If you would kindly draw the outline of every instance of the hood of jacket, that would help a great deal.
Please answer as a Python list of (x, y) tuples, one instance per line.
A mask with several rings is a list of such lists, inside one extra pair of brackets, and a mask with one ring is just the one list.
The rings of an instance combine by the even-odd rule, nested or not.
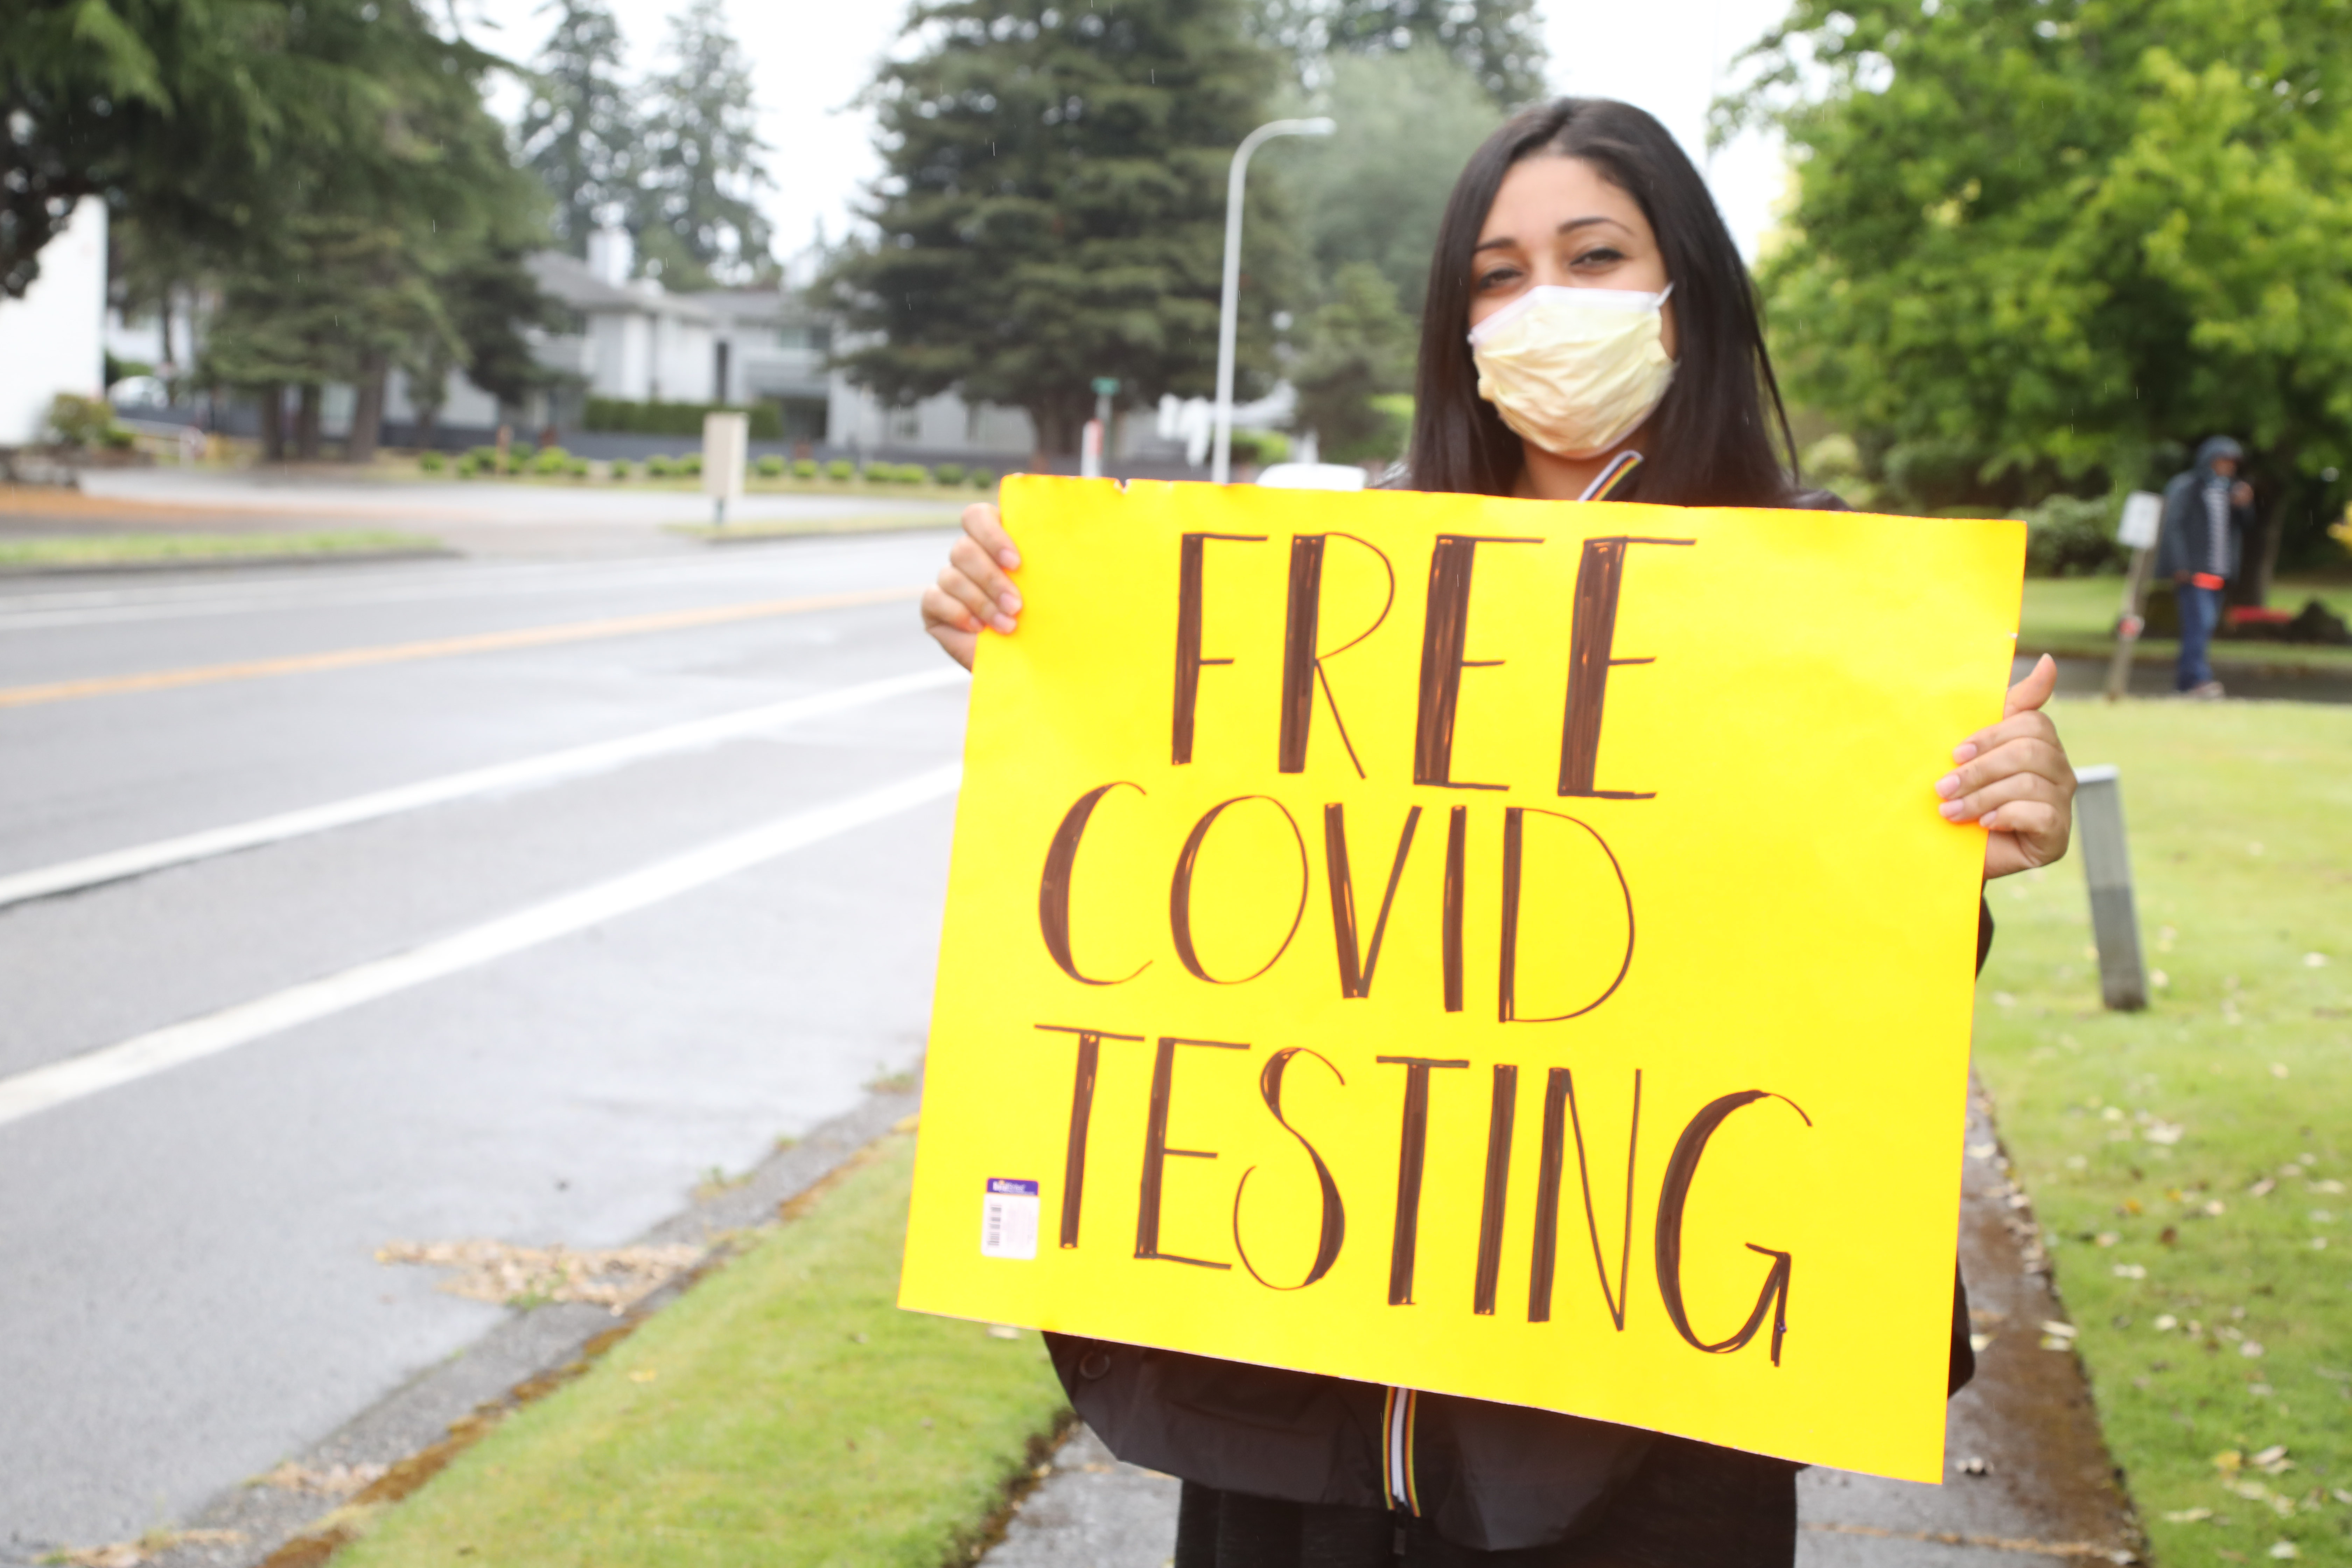
[(2225, 458), (2236, 460), (2242, 464), (2243, 449), (2238, 442), (2227, 436), (2215, 436), (2208, 438), (2200, 444), (2196, 454), (2195, 468), (2202, 472), (2210, 474), (2215, 461)]

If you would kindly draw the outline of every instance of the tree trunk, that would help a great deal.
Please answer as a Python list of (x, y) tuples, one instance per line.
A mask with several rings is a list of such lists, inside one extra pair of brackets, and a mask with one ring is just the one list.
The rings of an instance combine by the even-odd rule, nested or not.
[(264, 460), (271, 462), (282, 462), (286, 455), (286, 436), (284, 412), (284, 384), (271, 382), (261, 389), (260, 406), (260, 439)]
[(320, 436), (322, 389), (318, 383), (307, 383), (300, 385), (295, 433), (296, 457), (299, 461), (315, 462), (320, 456)]
[(381, 441), (388, 371), (385, 355), (373, 352), (363, 358), (357, 385), (350, 431), (345, 443), (345, 461), (363, 465), (373, 463)]
[(412, 397), (415, 445), (420, 452), (435, 449), (439, 405), (432, 403), (415, 403)]
[(1025, 410), (1032, 421), (1034, 440), (1033, 470), (1041, 473), (1053, 472), (1053, 458), (1076, 453), (1077, 441), (1077, 423), (1069, 417), (1067, 409), (1051, 405), (1032, 405)]

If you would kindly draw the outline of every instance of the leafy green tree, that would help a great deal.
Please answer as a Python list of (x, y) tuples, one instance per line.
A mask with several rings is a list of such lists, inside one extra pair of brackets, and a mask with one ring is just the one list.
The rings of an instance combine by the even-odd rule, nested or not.
[(2265, 518), (2246, 586), (2258, 598), (2275, 560), (2318, 549), (2352, 447), (2352, 31), (2335, 0), (1801, 0), (1785, 28), (1759, 47), (1767, 69), (1755, 89), (1720, 110), (1719, 132), (1748, 119), (1777, 119), (1796, 152), (1796, 202), (1765, 273), (1781, 373), (1798, 397), (1853, 430), (1876, 470), (1916, 500), (2017, 504), (2057, 486), (2083, 490), (2158, 482), (2199, 437), (2227, 431), (2248, 442)]
[(1469, 72), (1496, 105), (1508, 110), (1546, 96), (1548, 56), (1535, 0), (1256, 0), (1253, 31), (1293, 57), (1303, 84), (1318, 86), (1330, 64), (1348, 54), (1377, 57), (1434, 49)]
[[(1026, 410), (1043, 452), (1071, 452), (1094, 404), (1093, 378), (1118, 377), (1126, 405), (1213, 389), (1227, 170), (1234, 147), (1266, 115), (1276, 60), (1244, 37), (1235, 0), (1127, 0), (1115, 8), (1086, 9), (1045, 0), (922, 0), (907, 26), (919, 48), (884, 65), (873, 89), (887, 170), (866, 211), (875, 236), (833, 267), (830, 285), (864, 345), (845, 356), (854, 379), (895, 404), (960, 387), (965, 397)], [(1297, 143), (1277, 142), (1258, 158), (1247, 218), (1238, 363), (1249, 384), (1262, 386), (1272, 363), (1272, 315), (1286, 284), (1286, 231), (1262, 171), (1289, 156)]]
[(624, 43), (617, 23), (604, 0), (551, 0), (541, 8), (556, 12), (554, 25), (531, 69), (530, 96), (515, 132), (523, 161), (545, 185), (553, 203), (551, 223), (561, 243), (575, 256), (585, 256), (588, 235), (624, 215), (633, 194), (630, 176), (640, 133), (630, 95), (619, 79)]
[(1426, 288), (1426, 273), (1445, 201), (1470, 153), (1501, 122), (1502, 113), (1464, 68), (1439, 50), (1416, 49), (1370, 56), (1344, 56), (1333, 60), (1325, 87), (1311, 100), (1312, 111), (1329, 114), (1339, 127), (1332, 137), (1301, 144), (1278, 171), (1297, 212), (1300, 229), (1318, 278), (1332, 279), (1349, 262), (1377, 266), (1406, 309), (1417, 317)]
[(751, 72), (740, 46), (728, 30), (719, 0), (695, 0), (670, 20), (669, 68), (648, 82), (643, 136), (643, 163), (635, 195), (640, 254), (673, 289), (706, 287), (712, 277), (738, 283), (773, 269), (771, 226), (754, 203), (758, 189), (773, 184), (761, 157), (767, 148), (756, 137)]
[(1400, 309), (1393, 288), (1377, 266), (1353, 261), (1339, 269), (1331, 300), (1310, 317), (1302, 334), (1303, 350), (1290, 374), (1298, 400), (1294, 424), (1316, 431), (1323, 458), (1343, 462), (1401, 457), (1401, 433), (1378, 399), (1411, 389), (1414, 352), (1415, 325)]
[(289, 201), (291, 177), (304, 163), (360, 192), (410, 179), (437, 153), (408, 115), (415, 99), (472, 91), (494, 58), (462, 40), (440, 37), (408, 0), (0, 0), (0, 291), (19, 298), (38, 272), (37, 255), (78, 202), (96, 195), (149, 226), (157, 238), (212, 257), (233, 255)]

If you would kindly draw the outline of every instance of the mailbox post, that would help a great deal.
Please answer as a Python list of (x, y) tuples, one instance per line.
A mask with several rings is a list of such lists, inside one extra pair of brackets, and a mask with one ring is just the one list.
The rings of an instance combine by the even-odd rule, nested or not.
[(2111, 764), (2075, 769), (2074, 812), (2090, 900), (2104, 1003), (2109, 1010), (2137, 1011), (2147, 1006), (2147, 986), (2140, 944), (2127, 843), (2120, 798), (2118, 769)]
[(2118, 541), (2134, 550), (2125, 589), (2116, 648), (2104, 693), (2111, 703), (2126, 694), (2136, 644), (2143, 626), (2142, 609), (2151, 553), (2158, 542), (2162, 512), (2162, 499), (2152, 492), (2134, 491), (2126, 498), (2118, 530)]
[(740, 501), (745, 493), (748, 456), (748, 414), (737, 413), (707, 413), (704, 423), (703, 442), (702, 488), (714, 502), (714, 526), (724, 528), (730, 501)]

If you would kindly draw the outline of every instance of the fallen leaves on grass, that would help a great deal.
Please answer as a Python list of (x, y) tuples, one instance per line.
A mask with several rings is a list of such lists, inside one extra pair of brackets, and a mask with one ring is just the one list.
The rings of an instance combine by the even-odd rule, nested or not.
[(571, 1249), (559, 1244), (544, 1247), (521, 1247), (491, 1240), (426, 1243), (394, 1242), (377, 1250), (376, 1261), (386, 1264), (415, 1264), (456, 1270), (437, 1287), (454, 1295), (501, 1304), (527, 1306), (548, 1302), (579, 1302), (603, 1306), (617, 1317), (705, 1258), (705, 1249), (691, 1245), (646, 1246), (604, 1249)]
[(290, 1460), (255, 1479), (249, 1485), (336, 1498), (352, 1497), (386, 1474), (386, 1465), (367, 1463), (354, 1465), (339, 1463), (321, 1468), (309, 1468)]

